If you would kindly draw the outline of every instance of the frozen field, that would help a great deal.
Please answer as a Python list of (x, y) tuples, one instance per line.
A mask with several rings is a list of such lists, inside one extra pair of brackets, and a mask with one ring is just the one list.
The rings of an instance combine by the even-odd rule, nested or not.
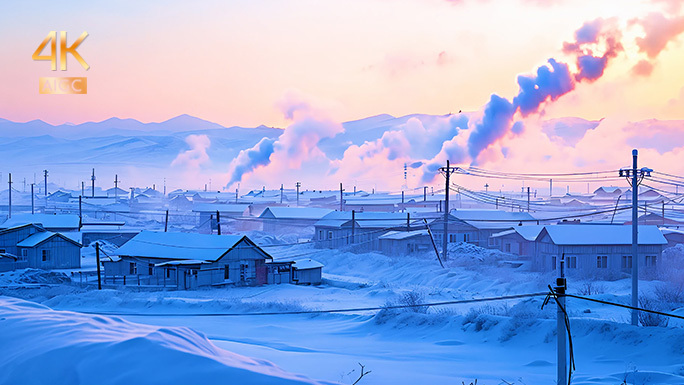
[[(26, 299), (57, 310), (125, 315), (111, 317), (68, 313), (57, 313), (77, 330), (83, 324), (106, 329), (124, 321), (128, 332), (117, 336), (118, 341), (153, 335), (161, 342), (178, 327), (186, 333), (180, 348), (173, 339), (164, 346), (173, 351), (191, 346), (225, 365), (225, 354), (252, 357), (259, 363), (259, 375), (272, 375), (265, 383), (309, 382), (290, 373), (321, 381), (348, 384), (357, 380), (361, 363), (370, 371), (358, 384), (468, 384), (477, 379), (478, 384), (544, 384), (555, 383), (555, 305), (551, 304), (541, 310), (543, 296), (528, 299), (428, 308), (426, 312), (407, 309), (335, 314), (250, 315), (246, 313), (339, 309), (419, 302), (435, 302), (546, 291), (554, 277), (497, 266), (508, 256), (468, 246), (455, 246), (446, 269), (441, 268), (431, 253), (420, 257), (389, 257), (374, 253), (362, 254), (315, 250), (307, 246), (294, 246), (271, 252), (279, 257), (295, 256), (313, 258), (325, 264), (323, 285), (316, 287), (286, 285), (175, 292), (97, 290), (62, 284), (27, 285), (21, 272), (2, 274), (0, 294)], [(671, 321), (669, 327), (633, 327), (624, 323), (630, 318), (626, 310), (573, 299), (568, 299), (576, 366), (573, 384), (680, 384), (684, 383), (684, 333), (679, 322)], [(143, 379), (165, 379), (165, 384), (186, 384), (187, 377), (163, 377), (164, 367), (190, 358), (168, 354), (158, 364), (139, 368)], [(629, 279), (595, 284), (596, 298), (625, 303), (629, 302)], [(24, 330), (21, 338), (2, 333), (1, 344), (19, 344), (37, 327), (35, 320), (18, 318), (13, 322), (13, 330)], [(26, 305), (1, 297), (2, 313)], [(235, 364), (229, 372), (244, 379), (238, 383), (260, 383), (237, 369)], [(578, 293), (586, 283), (569, 280), (570, 293)], [(56, 349), (73, 335), (64, 331), (54, 342)], [(650, 293), (660, 282), (642, 281), (643, 292)], [(2, 361), (0, 373), (20, 364), (10, 359)], [(85, 342), (72, 348), (85, 354), (91, 347)], [(229, 316), (201, 316), (215, 313), (246, 314)], [(35, 317), (56, 318), (38, 314), (50, 311), (41, 307)], [(36, 362), (47, 359), (48, 354), (40, 354)], [(120, 343), (107, 347), (115, 352)], [(52, 344), (44, 344), (42, 349), (52, 349)], [(683, 315), (681, 308), (672, 312)], [(89, 383), (84, 376), (79, 383)]]

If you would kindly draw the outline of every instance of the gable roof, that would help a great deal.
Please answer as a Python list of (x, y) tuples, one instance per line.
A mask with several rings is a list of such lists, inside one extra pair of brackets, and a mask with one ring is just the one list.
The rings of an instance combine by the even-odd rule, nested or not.
[(491, 235), (492, 238), (496, 238), (512, 234), (518, 234), (524, 239), (528, 241), (535, 241), (545, 226), (541, 225), (525, 225), (521, 226), (516, 226), (511, 229), (496, 233)]
[(4, 222), (0, 227), (4, 229), (10, 228), (32, 223), (36, 224), (40, 224), (45, 228), (68, 228), (79, 229), (80, 219), (78, 215), (68, 214), (53, 215), (47, 214), (16, 214)]
[(319, 220), (334, 211), (330, 209), (307, 207), (267, 207), (259, 216), (259, 218), (293, 219), (300, 219)]
[(304, 270), (311, 269), (322, 268), (324, 265), (317, 261), (310, 259), (305, 259), (303, 260), (299, 260), (295, 261), (293, 265), (292, 265), (294, 269), (299, 270)]
[[(540, 238), (546, 231), (555, 245), (630, 245), (632, 242), (632, 227), (623, 225), (603, 225), (581, 224), (576, 225), (566, 224), (545, 226), (543, 231), (539, 234)], [(667, 244), (667, 241), (657, 226), (647, 225), (643, 225), (638, 227), (638, 241), (640, 245), (656, 245)]]
[(142, 231), (128, 241), (117, 250), (117, 255), (124, 256), (163, 259), (217, 261), (243, 241), (251, 248), (255, 248), (264, 254), (268, 258), (272, 257), (260, 248), (246, 236), (238, 235), (223, 235), (188, 233)]
[(27, 238), (17, 243), (17, 247), (26, 247), (30, 248), (35, 247), (55, 237), (61, 238), (66, 241), (73, 244), (78, 247), (81, 247), (82, 245), (74, 240), (61, 234), (48, 231), (44, 231), (33, 234)]
[(465, 221), (471, 221), (475, 222), (479, 221), (486, 222), (503, 222), (516, 223), (522, 221), (537, 221), (529, 212), (509, 212), (501, 210), (488, 210), (466, 209), (456, 209), (450, 211), (450, 215), (458, 219)]

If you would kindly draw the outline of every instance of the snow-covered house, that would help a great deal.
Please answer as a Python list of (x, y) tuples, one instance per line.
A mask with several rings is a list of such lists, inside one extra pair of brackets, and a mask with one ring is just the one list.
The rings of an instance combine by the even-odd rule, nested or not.
[(602, 186), (595, 190), (593, 194), (597, 197), (602, 198), (615, 198), (615, 199), (623, 193), (623, 192), (619, 187), (611, 186)]
[(509, 253), (523, 257), (527, 257), (531, 258), (535, 255), (537, 246), (536, 239), (544, 227), (541, 225), (527, 225), (525, 226), (516, 226), (511, 229), (492, 234), (490, 238), (492, 240), (495, 248), (504, 252)]
[(419, 229), (421, 230), (405, 231), (390, 231), (383, 234), (379, 237), (379, 246), (382, 253), (392, 256), (399, 255), (406, 255), (414, 253), (427, 251), (433, 248), (432, 241), (429, 236), (427, 229)]
[(665, 228), (661, 228), (661, 232), (667, 241), (668, 242), (666, 247), (673, 247), (679, 244), (684, 244), (684, 229)]
[[(492, 234), (523, 225), (537, 224), (537, 220), (526, 212), (508, 212), (500, 210), (460, 209), (450, 211), (448, 218), (448, 243), (463, 242), (469, 243), (486, 248), (495, 248), (496, 244), (490, 238)], [(444, 218), (439, 218), (430, 222), (430, 227), (438, 244), (442, 244), (444, 229)]]
[(258, 285), (267, 283), (267, 261), (272, 261), (272, 257), (244, 235), (218, 235), (143, 231), (119, 248), (116, 257), (104, 262), (106, 280), (114, 281), (118, 276), (123, 283), (123, 276), (127, 277), (127, 284), (163, 285), (184, 289), (231, 284), (242, 285)]
[(317, 285), (322, 282), (322, 272), (323, 264), (311, 259), (301, 260), (295, 261), (292, 267), (292, 282), (299, 284), (310, 284)]
[(30, 223), (7, 229), (0, 230), (0, 254), (7, 254), (16, 257), (16, 262), (26, 262), (26, 267), (46, 269), (80, 268), (80, 254), (81, 244), (74, 240), (62, 234), (49, 231), (39, 225)]
[[(568, 272), (574, 272), (584, 275), (630, 273), (632, 266), (632, 226), (619, 225), (565, 224), (545, 226), (537, 238), (537, 252), (532, 261), (532, 269), (538, 271), (549, 271), (554, 270), (558, 267), (561, 256), (565, 255), (565, 266)], [(639, 226), (638, 239), (638, 261), (640, 269), (655, 269), (661, 258), (662, 251), (667, 241), (659, 229), (655, 226)]]
[(0, 225), (0, 229), (6, 229), (28, 224), (39, 224), (41, 228), (49, 231), (58, 232), (65, 232), (78, 231), (80, 227), (80, 219), (78, 215), (68, 214), (50, 215), (52, 214), (15, 214)]
[[(407, 231), (412, 231), (410, 213), (392, 213), (370, 212), (358, 213), (334, 211), (325, 216), (315, 223), (314, 248), (324, 248), (337, 249), (354, 244), (355, 250), (363, 252), (374, 250), (379, 250), (379, 237), (390, 230)], [(421, 229), (425, 226), (420, 224)], [(351, 219), (354, 214), (354, 220)]]
[(312, 226), (326, 215), (334, 211), (330, 209), (307, 207), (268, 207), (257, 217), (262, 221), (263, 227), (263, 231), (271, 233), (278, 233), (287, 231), (292, 227), (300, 227)]
[(222, 228), (227, 226), (230, 230), (239, 231), (258, 229), (259, 223), (255, 220), (241, 220), (248, 215), (250, 207), (249, 204), (217, 203), (198, 203), (194, 201), (192, 211), (199, 214), (199, 232), (205, 234), (210, 234), (218, 229), (217, 220), (217, 212), (219, 212), (219, 216), (222, 224)]

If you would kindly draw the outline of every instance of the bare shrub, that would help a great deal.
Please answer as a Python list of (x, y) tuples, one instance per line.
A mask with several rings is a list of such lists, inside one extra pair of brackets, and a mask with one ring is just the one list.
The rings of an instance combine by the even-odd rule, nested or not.
[(605, 294), (605, 286), (600, 283), (589, 281), (581, 285), (578, 289), (578, 293), (581, 295), (590, 295)]
[(411, 291), (403, 294), (399, 301), (399, 305), (409, 306), (405, 310), (423, 314), (427, 313), (429, 306), (417, 306), (425, 303), (424, 299), (424, 295), (420, 292), (415, 291)]
[[(638, 319), (642, 326), (654, 326), (667, 327), (669, 322), (669, 318), (665, 316), (648, 312), (640, 311), (638, 314)], [(652, 298), (640, 296), (639, 301), (639, 307), (647, 310), (662, 311), (664, 310), (664, 305), (660, 302)]]
[(684, 303), (684, 284), (680, 283), (662, 283), (664, 284), (657, 285), (654, 289), (654, 294), (656, 299), (660, 302), (664, 304), (680, 304)]

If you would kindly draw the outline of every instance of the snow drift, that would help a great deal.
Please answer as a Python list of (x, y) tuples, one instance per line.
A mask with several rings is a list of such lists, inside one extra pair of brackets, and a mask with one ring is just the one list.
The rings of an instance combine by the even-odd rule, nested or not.
[(288, 373), (269, 362), (239, 355), (217, 348), (204, 335), (184, 327), (158, 327), (131, 323), (115, 317), (95, 316), (63, 311), (55, 311), (39, 304), (6, 297), (0, 297), (0, 346), (5, 354), (0, 363), (0, 384), (96, 384), (100, 385), (117, 384), (232, 384), (321, 384), (301, 376)]

